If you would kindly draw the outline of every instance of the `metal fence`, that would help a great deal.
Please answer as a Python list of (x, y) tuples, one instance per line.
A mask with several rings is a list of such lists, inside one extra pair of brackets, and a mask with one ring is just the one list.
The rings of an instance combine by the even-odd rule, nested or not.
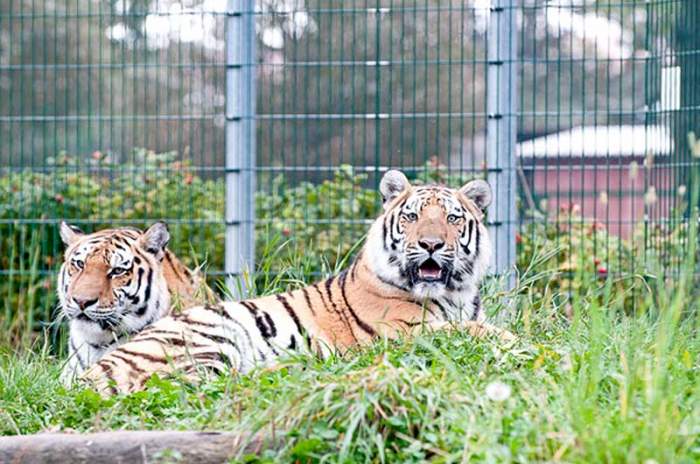
[[(453, 179), (461, 176), (487, 176), (497, 194), (489, 216), (496, 247), (496, 269), (506, 269), (516, 261), (516, 243), (549, 234), (574, 256), (573, 248), (625, 271), (642, 265), (646, 250), (656, 249), (659, 237), (674, 237), (688, 192), (687, 173), (697, 164), (687, 135), (698, 128), (700, 34), (696, 33), (700, 8), (694, 0), (545, 1), (541, 0), (257, 0), (58, 0), (5, 0), (0, 3), (0, 217), (2, 275), (38, 274), (50, 280), (62, 248), (55, 229), (61, 218), (90, 230), (109, 224), (142, 224), (164, 218), (171, 226), (177, 252), (209, 261), (209, 274), (239, 273), (253, 257), (274, 236), (310, 238), (324, 251), (345, 250), (361, 235), (379, 202), (368, 194), (388, 167), (402, 167), (410, 176)], [(622, 247), (634, 239), (643, 244), (643, 253), (630, 258)], [(579, 228), (593, 237), (590, 249), (572, 234)]]

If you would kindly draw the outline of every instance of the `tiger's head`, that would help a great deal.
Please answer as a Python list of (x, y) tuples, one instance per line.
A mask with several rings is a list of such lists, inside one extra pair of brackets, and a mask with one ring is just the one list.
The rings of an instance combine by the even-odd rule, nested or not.
[(66, 246), (64, 261), (59, 273), (57, 290), (62, 311), (72, 324), (97, 338), (101, 332), (132, 333), (160, 317), (169, 310), (170, 297), (162, 263), (168, 252), (165, 248), (170, 238), (166, 225), (159, 221), (144, 232), (131, 228), (106, 229), (90, 234), (85, 234), (79, 229), (64, 222), (60, 228), (60, 235)]
[(489, 184), (482, 180), (473, 180), (458, 189), (437, 185), (411, 185), (404, 174), (394, 169), (386, 173), (380, 182), (380, 191), (383, 198), (384, 213), (374, 223), (369, 232), (366, 249), (369, 265), (381, 281), (409, 292), (417, 298), (440, 298), (449, 294), (475, 290), (489, 265), (491, 245), (487, 229), (483, 223), (484, 211), (491, 203), (492, 193)]

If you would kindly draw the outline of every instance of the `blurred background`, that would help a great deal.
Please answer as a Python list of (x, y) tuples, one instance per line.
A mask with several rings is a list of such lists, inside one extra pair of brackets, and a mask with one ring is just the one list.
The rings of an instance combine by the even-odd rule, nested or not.
[[(192, 266), (203, 264), (213, 280), (224, 273), (226, 165), (226, 127), (241, 117), (227, 114), (227, 23), (238, 17), (255, 22), (250, 45), (229, 43), (256, 51), (253, 58), (234, 67), (247, 68), (255, 81), (255, 114), (243, 115), (255, 125), (254, 166), (239, 175), (256, 177), (248, 201), (255, 214), (256, 261), (266, 263), (265, 273), (281, 272), (293, 263), (309, 279), (331, 269), (361, 237), (380, 207), (375, 188), (386, 168), (403, 168), (415, 182), (446, 182), (454, 187), (475, 176), (501, 180), (494, 205), (505, 210), (488, 218), (500, 241), (496, 249), (521, 270), (538, 258), (556, 275), (554, 285), (564, 287), (571, 272), (587, 273), (594, 279), (645, 273), (651, 261), (672, 272), (685, 246), (690, 173), (700, 154), (694, 135), (700, 118), (700, 3), (696, 0), (374, 0), (260, 0), (242, 3), (211, 0), (3, 0), (0, 5), (0, 293), (9, 334), (50, 321), (55, 305), (53, 284), (63, 251), (56, 225), (63, 219), (88, 231), (119, 225), (145, 226), (156, 220), (167, 220), (173, 236), (171, 248)], [(506, 111), (497, 113), (487, 97), (500, 98), (508, 91)], [(492, 127), (509, 132), (494, 152)], [(18, 317), (19, 307), (38, 308)], [(503, 194), (514, 190), (513, 205)], [(232, 4), (250, 5), (248, 9), (233, 9)]]

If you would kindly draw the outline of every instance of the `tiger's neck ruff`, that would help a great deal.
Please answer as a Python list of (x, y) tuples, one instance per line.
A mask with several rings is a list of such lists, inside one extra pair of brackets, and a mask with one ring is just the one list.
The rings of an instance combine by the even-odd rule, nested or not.
[(411, 186), (405, 176), (397, 171), (390, 171), (383, 177), (380, 188), (384, 201), (384, 212), (372, 225), (362, 252), (349, 268), (338, 275), (301, 289), (244, 301), (193, 307), (182, 313), (163, 318), (103, 359), (85, 375), (105, 393), (127, 392), (141, 389), (153, 373), (167, 374), (177, 369), (188, 375), (198, 375), (205, 368), (220, 372), (234, 370), (246, 372), (258, 366), (274, 365), (279, 356), (290, 350), (310, 351), (324, 356), (383, 337), (393, 338), (425, 328), (434, 329), (457, 327), (476, 335), (493, 332), (507, 339), (508, 333), (482, 322), (478, 286), (489, 261), (490, 243), (481, 212), (490, 203), (491, 193), (489, 185), (482, 181), (473, 181), (457, 190), (439, 186)]

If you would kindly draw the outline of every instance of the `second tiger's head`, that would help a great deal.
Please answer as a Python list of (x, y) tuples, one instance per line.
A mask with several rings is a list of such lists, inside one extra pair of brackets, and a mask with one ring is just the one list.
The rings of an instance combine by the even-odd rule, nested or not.
[(83, 233), (80, 229), (65, 223), (61, 224), (60, 234), (66, 246), (64, 261), (59, 274), (57, 290), (62, 310), (69, 320), (74, 320), (96, 331), (109, 329), (114, 331), (129, 330), (131, 325), (139, 326), (138, 320), (151, 316), (155, 317), (168, 309), (170, 298), (166, 282), (162, 272), (162, 262), (166, 252), (165, 248), (170, 237), (166, 225), (159, 221), (144, 232), (131, 228), (106, 229), (90, 234)]
[(370, 230), (366, 247), (367, 256), (370, 267), (384, 283), (399, 287), (421, 298), (438, 298), (450, 292), (476, 287), (486, 270), (490, 261), (491, 245), (488, 232), (483, 222), (485, 210), (492, 201), (491, 187), (484, 180), (473, 180), (456, 189), (440, 185), (412, 185), (401, 171), (391, 170), (386, 173), (380, 182), (380, 191), (383, 198), (384, 212), (375, 222)]

